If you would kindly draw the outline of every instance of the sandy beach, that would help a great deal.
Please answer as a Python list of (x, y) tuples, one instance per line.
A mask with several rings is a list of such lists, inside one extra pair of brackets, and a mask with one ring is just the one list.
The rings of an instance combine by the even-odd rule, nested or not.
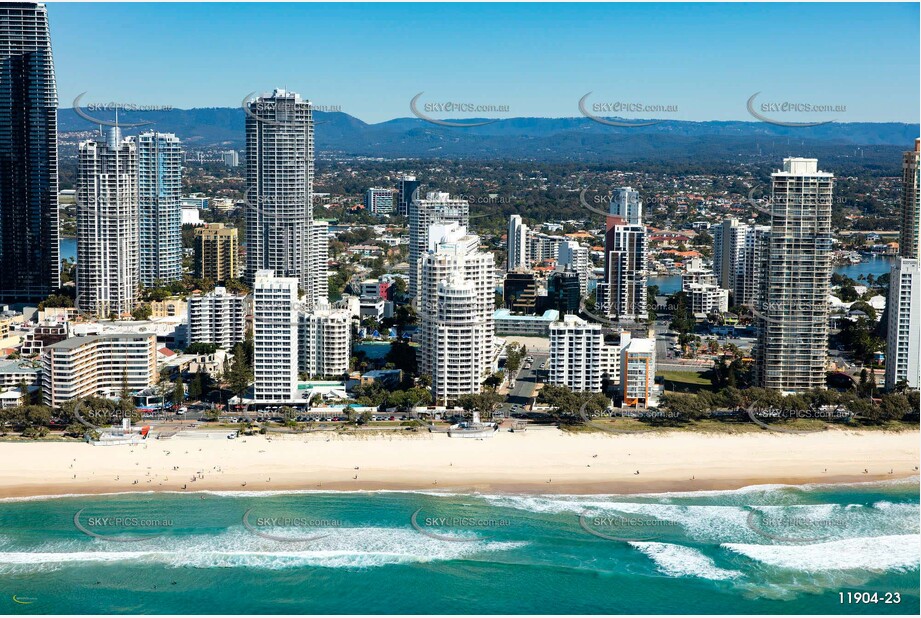
[(868, 481), (909, 477), (919, 474), (919, 432), (832, 431), (803, 435), (768, 433), (725, 435), (676, 432), (652, 435), (570, 434), (550, 428), (513, 433), (499, 432), (487, 440), (449, 438), (443, 434), (344, 436), (327, 433), (242, 437), (235, 440), (190, 437), (148, 441), (138, 446), (93, 446), (83, 443), (0, 443), (0, 497), (148, 491), (377, 490), (436, 490), (544, 493), (622, 493), (732, 489), (753, 484)]

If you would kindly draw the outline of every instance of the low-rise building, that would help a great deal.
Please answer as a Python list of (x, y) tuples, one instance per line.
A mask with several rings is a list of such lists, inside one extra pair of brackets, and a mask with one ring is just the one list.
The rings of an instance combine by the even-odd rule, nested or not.
[(20, 350), (20, 354), (25, 357), (30, 357), (36, 355), (41, 354), (45, 347), (57, 343), (66, 339), (68, 335), (68, 329), (66, 324), (62, 323), (54, 324), (40, 324), (31, 331), (25, 334)]
[(34, 363), (11, 360), (0, 360), (0, 389), (6, 389), (18, 387), (23, 381), (28, 386), (36, 385), (40, 382), (41, 376), (41, 368)]
[(96, 395), (116, 398), (126, 389), (131, 392), (146, 389), (158, 381), (156, 335), (151, 334), (112, 334), (70, 338), (47, 347), (42, 354), (42, 398), (45, 405), (57, 407), (72, 399)]
[(521, 315), (513, 314), (507, 309), (497, 309), (493, 315), (496, 335), (514, 335), (547, 337), (550, 333), (550, 326), (559, 319), (559, 311), (552, 309), (547, 310), (541, 316), (531, 315)]

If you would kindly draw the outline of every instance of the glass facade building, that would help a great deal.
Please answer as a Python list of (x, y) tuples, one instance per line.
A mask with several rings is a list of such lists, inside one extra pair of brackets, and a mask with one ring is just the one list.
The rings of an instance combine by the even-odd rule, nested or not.
[(47, 13), (44, 4), (0, 2), (0, 300), (7, 302), (42, 300), (60, 286), (58, 194), (57, 95)]

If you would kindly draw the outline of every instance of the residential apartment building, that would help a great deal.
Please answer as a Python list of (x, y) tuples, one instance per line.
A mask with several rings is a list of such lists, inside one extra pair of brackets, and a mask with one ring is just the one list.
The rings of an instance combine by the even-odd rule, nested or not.
[(529, 239), (529, 227), (523, 223), (520, 215), (511, 215), (509, 219), (509, 225), (507, 235), (507, 270), (512, 271), (518, 269), (526, 269), (530, 268), (528, 245)]
[(229, 280), (239, 278), (238, 235), (238, 230), (232, 227), (228, 228), (222, 223), (209, 223), (194, 230), (194, 272), (197, 277), (209, 279), (218, 283), (223, 283)]
[(643, 217), (643, 203), (639, 196), (639, 192), (630, 187), (623, 187), (616, 189), (613, 193), (609, 213), (611, 215), (621, 217), (629, 225), (642, 225)]
[(772, 174), (771, 231), (766, 245), (765, 266), (757, 317), (758, 337), (756, 348), (757, 372), (760, 386), (789, 393), (825, 387), (827, 356), (832, 237), (831, 228), (831, 212), (834, 178), (832, 174), (818, 170), (818, 160), (805, 158), (786, 158), (783, 169)]
[(432, 377), (432, 393), (437, 403), (454, 402), (460, 395), (480, 392), (483, 379), (489, 376), (494, 366), (495, 349), (493, 316), (495, 280), (495, 267), (493, 254), (479, 251), (479, 236), (467, 233), (466, 228), (456, 223), (432, 225), (429, 231), (430, 249), (421, 257), (418, 305), (420, 324), (420, 370)]
[(421, 184), (413, 175), (404, 175), (399, 179), (398, 186), (397, 214), (401, 216), (408, 216), (410, 203), (417, 198), (417, 192)]
[(576, 273), (579, 279), (580, 291), (580, 296), (583, 297), (587, 294), (588, 287), (588, 283), (592, 270), (592, 262), (590, 257), (588, 248), (574, 241), (567, 240), (560, 245), (557, 263), (557, 269), (563, 271), (568, 270)]
[(653, 408), (658, 406), (658, 390), (655, 383), (656, 363), (656, 340), (651, 338), (630, 338), (621, 348), (621, 361), (620, 374), (622, 402), (624, 406), (643, 408)]
[(106, 139), (92, 139), (79, 144), (76, 201), (77, 262), (80, 266), (76, 270), (76, 305), (80, 310), (101, 317), (129, 315), (136, 305), (139, 286), (139, 220), (137, 143), (130, 139), (123, 139), (118, 127), (111, 127)]
[(365, 209), (369, 212), (376, 215), (390, 215), (394, 210), (394, 195), (392, 189), (376, 188), (371, 188), (366, 191), (365, 200)]
[(329, 303), (328, 277), (329, 247), (329, 229), (328, 222), (323, 220), (313, 220), (311, 227), (311, 250), (309, 256), (309, 271), (312, 277), (313, 306), (323, 306)]
[(311, 377), (321, 377), (338, 378), (348, 373), (351, 355), (351, 334), (352, 320), (350, 310), (336, 309), (327, 306), (300, 313), (300, 331), (299, 370)]
[(575, 391), (584, 392), (597, 392), (601, 391), (602, 375), (602, 349), (604, 342), (601, 324), (588, 322), (575, 315), (564, 315), (561, 320), (549, 325), (550, 343), (549, 370), (548, 384), (565, 386)]
[(188, 297), (188, 343), (210, 343), (229, 351), (235, 345), (245, 340), (246, 331), (247, 295), (228, 293), (225, 287), (216, 287), (213, 291), (203, 295), (196, 295)]
[(903, 156), (902, 195), (902, 211), (901, 216), (899, 253), (901, 257), (912, 259), (921, 259), (921, 205), (921, 198), (919, 198), (919, 163), (921, 163), (921, 139), (915, 139), (914, 150), (905, 152)]
[(596, 299), (597, 303), (609, 316), (621, 319), (636, 320), (645, 320), (647, 316), (648, 249), (646, 227), (641, 224), (632, 224), (622, 217), (612, 215), (607, 218), (605, 242), (605, 285), (599, 287)]
[(311, 103), (295, 93), (277, 89), (270, 95), (264, 95), (246, 104), (246, 201), (247, 281), (252, 284), (256, 273), (262, 270), (272, 270), (278, 277), (297, 277), (305, 294), (305, 302), (311, 307), (317, 299), (317, 279), (326, 275), (310, 269), (318, 260), (314, 246), (312, 202), (314, 170), (314, 126)]
[(441, 192), (429, 192), (424, 199), (414, 199), (409, 206), (409, 263), (410, 267), (409, 290), (410, 296), (418, 301), (420, 291), (418, 287), (419, 283), (421, 259), (430, 248), (429, 231), (432, 225), (455, 222), (466, 229), (469, 221), (469, 202), (464, 199), (452, 199), (449, 193)]
[(921, 260), (899, 257), (891, 268), (889, 285), (886, 365), (885, 384), (887, 389), (893, 389), (901, 382), (914, 389), (921, 388), (921, 265)]
[(182, 186), (181, 165), (182, 154), (180, 140), (172, 133), (144, 132), (137, 137), (139, 224), (139, 249), (140, 281), (143, 286), (153, 286), (156, 282), (167, 283), (182, 279), (181, 190)]
[(711, 228), (713, 235), (713, 270), (718, 286), (731, 291), (734, 305), (752, 306), (756, 302), (763, 268), (764, 244), (770, 231), (770, 226), (752, 225), (730, 218)]
[(748, 225), (734, 218), (728, 218), (712, 228), (713, 244), (713, 271), (718, 284), (721, 288), (733, 291), (734, 296), (737, 296), (736, 291), (739, 287), (739, 279), (744, 258), (745, 242)]
[(96, 395), (111, 398), (119, 398), (124, 390), (131, 392), (146, 389), (158, 382), (159, 376), (157, 369), (157, 342), (155, 333), (109, 334), (91, 336), (73, 337), (46, 347), (42, 354), (42, 397), (44, 406), (58, 407), (72, 399)]
[(254, 399), (258, 402), (290, 402), (296, 400), (299, 362), (299, 305), (298, 290), (301, 280), (297, 277), (277, 277), (270, 269), (255, 272), (253, 292), (253, 343)]
[(918, 245), (921, 234), (921, 206), (919, 202), (919, 151), (921, 140), (916, 140), (914, 150), (905, 152), (903, 160), (902, 225), (900, 232), (900, 255), (891, 267), (887, 309), (888, 317), (885, 383), (887, 389), (892, 389), (901, 383), (915, 389), (921, 388), (921, 249)]

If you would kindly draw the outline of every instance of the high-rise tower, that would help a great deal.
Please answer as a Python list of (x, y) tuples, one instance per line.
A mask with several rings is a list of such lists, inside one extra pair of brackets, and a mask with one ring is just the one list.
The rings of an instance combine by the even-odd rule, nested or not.
[(46, 6), (40, 3), (0, 2), (0, 299), (7, 301), (31, 301), (43, 299), (60, 286), (57, 145), (57, 94)]
[(915, 389), (921, 388), (921, 245), (921, 203), (919, 199), (919, 158), (921, 154), (921, 140), (916, 139), (914, 150), (904, 153), (903, 168), (902, 226), (900, 232), (900, 255), (891, 267), (887, 311), (888, 316), (887, 333), (887, 351), (885, 383), (887, 389), (892, 389), (903, 384)]
[(420, 262), (421, 258), (429, 248), (429, 229), (434, 224), (446, 224), (454, 221), (464, 228), (468, 227), (469, 215), (469, 202), (464, 199), (452, 199), (449, 193), (441, 192), (429, 192), (424, 199), (413, 199), (409, 206), (409, 263), (410, 267), (409, 288), (410, 297), (418, 298), (419, 291), (418, 287)]
[(105, 140), (100, 138), (83, 142), (79, 145), (78, 183), (76, 195), (77, 268), (76, 287), (78, 308), (99, 317), (120, 316), (130, 313), (136, 304), (139, 284), (139, 229), (137, 145), (133, 139), (122, 139), (119, 127), (111, 127)]
[(783, 169), (772, 174), (771, 229), (766, 245), (763, 279), (760, 288), (760, 300), (754, 305), (758, 326), (757, 367), (761, 386), (785, 392), (799, 392), (825, 386), (827, 356), (832, 237), (831, 232), (831, 213), (834, 178), (833, 174), (817, 170), (817, 159), (799, 158), (786, 158)]
[(432, 225), (429, 232), (431, 241), (428, 251), (421, 257), (418, 306), (420, 319), (420, 368), (432, 377), (432, 394), (438, 403), (455, 402), (460, 395), (480, 392), (482, 382), (491, 372), (494, 348), (494, 321), (495, 265), (493, 255), (478, 250), (479, 238), (455, 222), (443, 225)]
[(315, 301), (316, 275), (310, 271), (311, 258), (312, 196), (314, 165), (314, 129), (311, 103), (294, 93), (276, 89), (272, 94), (259, 97), (246, 104), (246, 205), (247, 281), (252, 283), (258, 270), (272, 270), (277, 277), (297, 277), (307, 303), (312, 306)]
[(143, 286), (153, 286), (157, 281), (166, 283), (180, 280), (182, 275), (181, 200), (181, 141), (171, 133), (145, 132), (137, 137), (140, 256), (140, 281)]

